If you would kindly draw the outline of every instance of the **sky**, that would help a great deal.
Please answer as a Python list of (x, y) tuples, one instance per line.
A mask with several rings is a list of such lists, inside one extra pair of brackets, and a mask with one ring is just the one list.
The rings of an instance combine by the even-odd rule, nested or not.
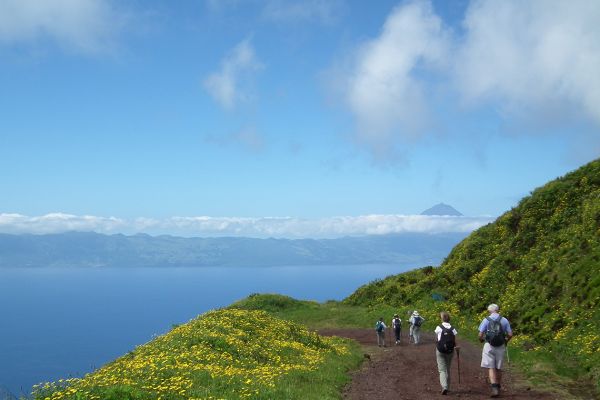
[[(98, 0), (0, 0), (0, 233), (48, 233), (75, 230), (203, 236), (230, 235), (292, 237), (329, 237), (371, 233), (470, 231), (507, 211), (535, 188), (600, 156), (600, 2), (579, 0), (427, 1), (282, 0), (130, 1)], [(448, 203), (467, 216), (458, 218), (416, 216), (438, 202)]]

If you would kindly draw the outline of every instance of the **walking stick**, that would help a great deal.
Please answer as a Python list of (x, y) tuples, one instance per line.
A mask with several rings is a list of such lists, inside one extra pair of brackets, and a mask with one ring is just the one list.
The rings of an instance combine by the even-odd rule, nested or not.
[(507, 342), (505, 346), (506, 353), (506, 357), (508, 366), (507, 371), (507, 378), (509, 378), (510, 379), (506, 379), (507, 385), (508, 388), (510, 389), (512, 385), (511, 365), (510, 362), (508, 347), (508, 346)]
[(459, 385), (461, 382), (460, 364), (460, 347), (455, 347), (457, 358), (458, 379), (458, 381)]

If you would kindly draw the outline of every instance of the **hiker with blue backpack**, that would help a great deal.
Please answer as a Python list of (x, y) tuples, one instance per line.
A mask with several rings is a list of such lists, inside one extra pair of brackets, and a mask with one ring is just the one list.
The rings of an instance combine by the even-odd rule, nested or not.
[(485, 342), (482, 353), (481, 367), (488, 369), (489, 378), (491, 386), (491, 397), (498, 397), (500, 394), (502, 367), (507, 344), (513, 335), (509, 321), (504, 317), (499, 314), (499, 306), (491, 303), (488, 307), (489, 316), (482, 321), (479, 327), (479, 339), (481, 343)]
[(412, 314), (409, 320), (410, 325), (409, 334), (409, 338), (412, 338), (412, 340), (415, 345), (419, 343), (420, 339), (420, 330), (421, 326), (425, 320), (418, 312), (416, 309)]
[(447, 395), (449, 390), (450, 382), (450, 369), (455, 349), (459, 350), (456, 345), (456, 336), (458, 333), (454, 327), (450, 323), (450, 317), (449, 312), (440, 312), (441, 324), (437, 326), (435, 330), (436, 338), (436, 357), (439, 375), (440, 384), (442, 388), (441, 393), (443, 395)]
[(379, 347), (386, 347), (385, 340), (385, 330), (387, 327), (384, 322), (384, 318), (382, 316), (376, 323), (375, 328), (377, 335), (377, 342)]

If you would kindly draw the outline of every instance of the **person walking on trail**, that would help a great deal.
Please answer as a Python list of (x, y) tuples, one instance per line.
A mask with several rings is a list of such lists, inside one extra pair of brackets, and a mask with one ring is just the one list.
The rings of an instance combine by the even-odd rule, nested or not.
[(401, 326), (402, 322), (398, 314), (393, 315), (392, 323), (392, 327), (394, 331), (395, 337), (395, 345), (399, 345), (401, 341)]
[(458, 333), (454, 327), (450, 323), (450, 317), (449, 312), (440, 312), (441, 324), (437, 326), (435, 330), (436, 338), (436, 356), (442, 395), (447, 395), (450, 387), (450, 368), (456, 346), (456, 336)]
[(420, 330), (421, 326), (425, 320), (418, 312), (416, 309), (412, 314), (409, 320), (410, 326), (410, 333), (409, 331), (410, 336), (413, 340), (414, 344), (418, 344), (420, 340)]
[(491, 304), (487, 307), (490, 315), (481, 322), (479, 328), (479, 339), (481, 343), (485, 342), (482, 352), (482, 356), (481, 367), (488, 369), (489, 378), (491, 385), (491, 397), (498, 397), (500, 394), (502, 366), (506, 349), (506, 345), (513, 335), (512, 329), (508, 320), (499, 314), (499, 306), (496, 304)]
[(385, 340), (385, 330), (387, 327), (384, 322), (384, 318), (382, 316), (376, 323), (375, 329), (377, 334), (377, 343), (379, 347), (386, 347)]

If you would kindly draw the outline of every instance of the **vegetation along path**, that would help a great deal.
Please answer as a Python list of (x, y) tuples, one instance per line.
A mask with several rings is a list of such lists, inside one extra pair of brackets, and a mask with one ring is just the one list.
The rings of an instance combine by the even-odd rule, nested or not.
[[(357, 341), (364, 347), (365, 355), (368, 359), (360, 370), (354, 373), (351, 383), (345, 389), (343, 398), (352, 400), (365, 399), (391, 400), (408, 399), (440, 399), (447, 398), (478, 399), (489, 398), (489, 386), (486, 382), (486, 373), (479, 366), (482, 348), (466, 341), (460, 341), (461, 384), (458, 383), (458, 372), (456, 354), (453, 361), (451, 374), (452, 382), (448, 396), (441, 396), (435, 353), (434, 338), (432, 334), (423, 334), (419, 345), (408, 344), (408, 336), (402, 336), (402, 343), (397, 346), (391, 344), (384, 348), (380, 348), (375, 345), (375, 332), (371, 329), (324, 329), (319, 331), (320, 335), (346, 337)], [(520, 383), (519, 377), (510, 369), (505, 371), (503, 389), (501, 398), (514, 400), (537, 399), (556, 399), (551, 395), (534, 391)]]

